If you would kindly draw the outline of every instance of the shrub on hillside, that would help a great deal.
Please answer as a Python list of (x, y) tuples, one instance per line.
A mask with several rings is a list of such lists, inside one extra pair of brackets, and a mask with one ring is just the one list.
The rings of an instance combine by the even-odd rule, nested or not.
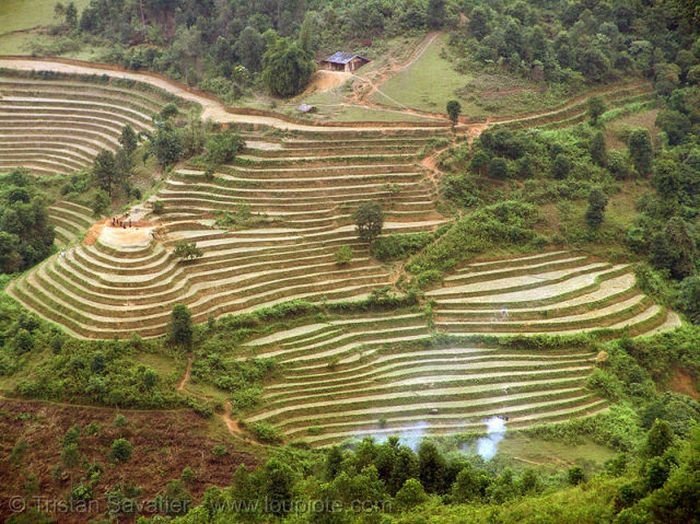
[(336, 253), (335, 258), (336, 264), (339, 266), (345, 266), (349, 264), (352, 260), (353, 256), (353, 252), (350, 247), (345, 245), (340, 247)]
[(174, 252), (174, 256), (180, 259), (185, 261), (189, 261), (194, 260), (203, 256), (202, 250), (197, 247), (196, 243), (192, 242), (188, 242), (183, 240), (176, 243)]
[(678, 299), (679, 310), (680, 308), (694, 324), (700, 324), (700, 276), (693, 276), (684, 279), (681, 284)]
[(118, 438), (112, 442), (110, 450), (110, 458), (117, 462), (124, 462), (128, 461), (131, 457), (133, 451), (133, 447), (131, 443), (126, 439), (122, 438)]
[(263, 422), (257, 422), (250, 427), (251, 432), (258, 441), (269, 444), (279, 444), (282, 440), (282, 434), (278, 429), (270, 424)]
[(516, 201), (506, 201), (501, 203), (486, 207), (470, 215), (461, 218), (446, 232), (411, 260), (406, 266), (407, 270), (417, 276), (427, 271), (438, 271), (443, 272), (451, 270), (459, 263), (490, 248), (496, 243), (502, 246), (522, 246), (542, 241), (533, 228), (539, 217), (536, 206)]
[(403, 259), (418, 252), (431, 242), (433, 235), (426, 232), (419, 232), (421, 233), (398, 234), (381, 237), (375, 240), (371, 247), (371, 255), (384, 262)]
[(233, 130), (230, 129), (226, 131), (212, 135), (207, 141), (205, 147), (205, 161), (210, 165), (214, 166), (233, 162), (238, 154), (243, 148), (245, 144), (243, 140), (239, 134)]

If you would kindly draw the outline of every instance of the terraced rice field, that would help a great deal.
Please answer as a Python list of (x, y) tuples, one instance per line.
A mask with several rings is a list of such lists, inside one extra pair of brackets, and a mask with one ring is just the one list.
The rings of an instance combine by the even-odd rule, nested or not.
[[(362, 201), (381, 201), (385, 212), (384, 234), (433, 230), (446, 220), (435, 208), (436, 186), (421, 163), (421, 152), (433, 138), (449, 134), (449, 127), (406, 124), (349, 128), (289, 122), (272, 116), (230, 112), (222, 105), (176, 86), (174, 92), (203, 107), (203, 115), (223, 124), (236, 123), (246, 140), (246, 150), (230, 165), (221, 166), (211, 177), (192, 164), (173, 171), (152, 200), (162, 202), (162, 213), (148, 215), (136, 228), (122, 229), (98, 224), (99, 238), (92, 244), (79, 241), (93, 220), (89, 209), (63, 201), (49, 208), (61, 252), (9, 284), (6, 291), (26, 307), (79, 337), (105, 339), (164, 335), (174, 304), (187, 304), (196, 323), (228, 313), (240, 313), (296, 299), (320, 302), (363, 299), (373, 290), (394, 283), (396, 275), (373, 260), (357, 239), (351, 215)], [(268, 422), (280, 428), (289, 439), (324, 445), (359, 436), (443, 434), (482, 429), (485, 417), (507, 415), (509, 427), (522, 427), (592, 415), (606, 409), (606, 403), (585, 388), (596, 355), (587, 349), (535, 350), (478, 342), (477, 335), (499, 336), (601, 332), (607, 336), (649, 334), (679, 326), (678, 317), (638, 291), (631, 268), (568, 251), (551, 252), (470, 263), (446, 278), (441, 286), (425, 293), (432, 306), (431, 318), (417, 312), (347, 317), (297, 327), (248, 342), (239, 358), (269, 357), (281, 363), (279, 375), (264, 387), (262, 407), (246, 414), (247, 423)], [(153, 92), (57, 77), (42, 81), (0, 75), (0, 170), (23, 166), (39, 173), (68, 173), (88, 166), (99, 150), (115, 148), (123, 125), (129, 123), (138, 131), (150, 130), (151, 116), (166, 102)], [(549, 113), (505, 122), (514, 125), (556, 125), (581, 119), (584, 101), (576, 101)], [(183, 263), (172, 255), (175, 242), (194, 242), (204, 253), (200, 259)], [(334, 258), (338, 249), (347, 244), (355, 254), (349, 264), (339, 266)], [(618, 99), (646, 97), (647, 86), (631, 85)], [(145, 77), (154, 89), (169, 85), (165, 79)], [(121, 71), (122, 81), (133, 81), (139, 74)], [(72, 73), (96, 70), (73, 64)]]
[(656, 304), (635, 287), (635, 279), (630, 266), (625, 264), (615, 265), (579, 254), (560, 251), (500, 261), (470, 264), (445, 279), (444, 287), (427, 292), (428, 297), (435, 301), (435, 322), (438, 329), (452, 334), (497, 333), (547, 333), (568, 334), (605, 328), (615, 330), (627, 328), (643, 332), (665, 322), (668, 316), (677, 316)]
[(51, 80), (31, 79), (13, 76), (6, 71), (0, 71), (0, 171), (23, 167), (37, 173), (56, 174), (65, 174), (88, 168), (100, 150), (115, 150), (118, 146), (118, 138), (124, 126), (129, 124), (138, 132), (151, 130), (152, 126), (152, 116), (166, 104), (165, 100), (154, 93), (145, 92), (134, 88), (118, 87), (108, 83), (86, 82), (56, 78)]
[[(557, 351), (514, 349), (463, 342), (473, 335), (560, 334), (605, 330), (611, 335), (626, 333), (637, 335), (678, 326), (678, 316), (653, 303), (635, 287), (635, 279), (629, 266), (608, 264), (575, 252), (557, 251), (535, 255), (475, 263), (471, 263), (445, 279), (444, 286), (426, 293), (435, 303), (432, 329), (422, 313), (409, 313), (395, 317), (369, 316), (306, 325), (249, 342), (246, 357), (274, 358), (282, 364), (281, 377), (265, 387), (263, 408), (247, 417), (247, 423), (266, 421), (279, 427), (290, 438), (323, 445), (361, 436), (440, 434), (483, 429), (483, 419), (495, 415), (507, 415), (509, 427), (523, 427), (593, 414), (605, 409), (606, 403), (585, 388), (585, 381), (594, 365), (595, 353), (581, 348)], [(429, 343), (431, 334), (454, 334), (454, 342), (445, 345)]]
[(49, 219), (54, 227), (56, 234), (56, 238), (55, 242), (58, 246), (65, 247), (78, 241), (94, 222), (92, 210), (84, 206), (64, 200), (56, 203), (48, 208)]
[[(77, 336), (97, 338), (128, 337), (135, 332), (147, 338), (165, 334), (173, 304), (187, 303), (197, 323), (226, 313), (246, 311), (294, 299), (322, 301), (363, 299), (372, 289), (392, 283), (390, 271), (368, 258), (366, 247), (358, 242), (351, 214), (362, 201), (377, 200), (384, 201), (386, 233), (432, 230), (445, 220), (434, 208), (434, 190), (418, 160), (417, 152), (436, 134), (446, 130), (325, 132), (321, 134), (299, 132), (282, 140), (251, 128), (247, 130), (248, 148), (233, 165), (224, 166), (210, 179), (201, 170), (185, 168), (174, 173), (156, 197), (165, 206), (153, 227), (159, 241), (152, 241), (150, 228), (143, 228), (139, 235), (105, 226), (96, 245), (77, 245), (54, 257), (12, 284), (7, 292), (33, 311), (66, 327)], [(255, 222), (247, 227), (231, 229), (215, 224), (222, 211), (234, 213), (245, 203)], [(200, 260), (184, 263), (172, 256), (173, 244), (181, 240), (194, 241), (205, 254)], [(354, 258), (349, 265), (337, 266), (334, 253), (344, 244), (354, 249)]]

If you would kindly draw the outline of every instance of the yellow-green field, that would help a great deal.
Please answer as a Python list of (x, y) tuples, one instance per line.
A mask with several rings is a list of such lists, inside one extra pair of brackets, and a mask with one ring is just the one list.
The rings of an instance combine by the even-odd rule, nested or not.
[(507, 74), (483, 70), (473, 66), (469, 72), (461, 73), (456, 70), (454, 61), (449, 58), (448, 35), (440, 35), (432, 43), (413, 63), (381, 85), (380, 92), (373, 95), (373, 102), (399, 108), (406, 107), (425, 111), (445, 113), (445, 103), (453, 98), (461, 102), (464, 116), (472, 117), (515, 115), (540, 111), (559, 105), (572, 95), (552, 88), (544, 89), (540, 84)]
[[(57, 0), (1, 0), (0, 5), (0, 55), (21, 54), (31, 54), (30, 44), (45, 40), (45, 38), (36, 31), (31, 30), (55, 24), (54, 9)], [(89, 0), (73, 0), (79, 12), (89, 3)]]
[[(12, 32), (25, 30), (40, 26), (45, 26), (55, 23), (54, 16), (54, 7), (57, 0), (3, 0), (0, 4), (0, 35)], [(89, 3), (89, 0), (73, 0), (79, 11)]]
[(457, 97), (456, 91), (465, 86), (472, 77), (458, 73), (447, 59), (442, 57), (442, 53), (447, 44), (447, 35), (440, 35), (414, 63), (390, 79), (381, 86), (381, 93), (377, 93), (374, 97), (375, 102), (393, 106), (403, 105), (425, 111), (444, 112), (445, 101)]

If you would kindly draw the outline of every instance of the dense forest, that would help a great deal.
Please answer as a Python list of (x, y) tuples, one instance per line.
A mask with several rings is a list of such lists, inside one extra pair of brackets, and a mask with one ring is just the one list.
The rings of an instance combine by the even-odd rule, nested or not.
[[(472, 67), (501, 69), (539, 81), (575, 87), (583, 83), (600, 83), (637, 74), (658, 79), (668, 95), (680, 78), (697, 77), (698, 70), (693, 58), (693, 27), (700, 23), (700, 14), (690, 1), (676, 0), (656, 1), (497, 2), (488, 3), (447, 0), (353, 0), (348, 2), (300, 1), (241, 2), (233, 1), (171, 1), (94, 0), (81, 12), (59, 3), (58, 13), (63, 16), (62, 32), (111, 48), (105, 59), (135, 69), (157, 70), (235, 100), (260, 81), (275, 95), (288, 96), (301, 92), (313, 69), (314, 57), (344, 47), (361, 49), (371, 47), (373, 40), (432, 29), (450, 29), (457, 70)], [(273, 85), (272, 78), (285, 85)]]

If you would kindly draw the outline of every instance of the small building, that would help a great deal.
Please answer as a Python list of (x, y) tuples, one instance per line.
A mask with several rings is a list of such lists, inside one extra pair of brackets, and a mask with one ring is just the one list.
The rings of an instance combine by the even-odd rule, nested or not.
[(301, 112), (302, 113), (312, 113), (316, 111), (316, 107), (312, 105), (304, 103), (302, 103), (297, 107), (297, 111)]
[(338, 51), (320, 62), (322, 68), (328, 70), (346, 72), (353, 72), (370, 61), (369, 59), (356, 54)]

